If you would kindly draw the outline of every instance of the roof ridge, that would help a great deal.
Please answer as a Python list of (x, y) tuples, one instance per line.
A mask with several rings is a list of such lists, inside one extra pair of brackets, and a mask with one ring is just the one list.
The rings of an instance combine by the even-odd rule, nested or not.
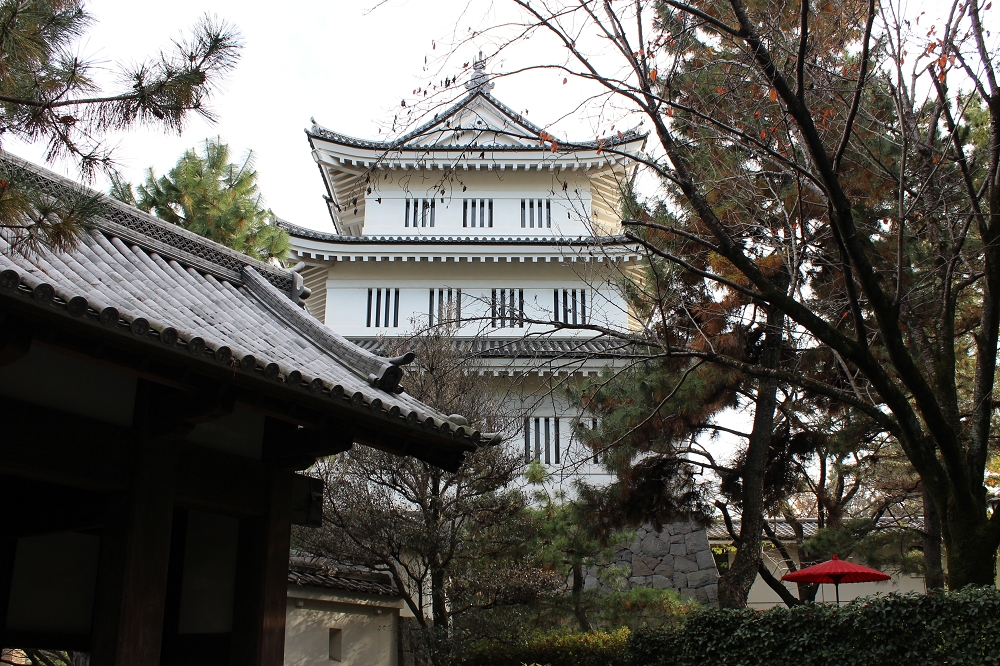
[(244, 285), (253, 296), (274, 314), (300, 334), (309, 339), (345, 367), (360, 370), (359, 376), (373, 386), (388, 392), (395, 392), (404, 374), (401, 365), (410, 362), (412, 358), (389, 359), (360, 348), (319, 322), (296, 305), (267, 281), (250, 265), (243, 268)]
[[(484, 338), (476, 336), (451, 337), (454, 348), (467, 354), (469, 359), (551, 359), (556, 358), (575, 362), (580, 359), (614, 359), (628, 356), (633, 345), (620, 340), (600, 337), (590, 338), (544, 338), (540, 337)], [(384, 337), (351, 336), (348, 341), (363, 348), (376, 352), (384, 348)]]
[(516, 112), (506, 105), (493, 95), (484, 91), (479, 91), (479, 94), (483, 95), (486, 99), (516, 122), (538, 134), (542, 133), (543, 129), (530, 121), (521, 114)]
[(294, 282), (291, 271), (277, 267), (244, 254), (112, 198), (104, 193), (82, 185), (66, 177), (0, 149), (0, 162), (19, 170), (44, 190), (59, 188), (97, 197), (105, 209), (93, 222), (93, 227), (202, 272), (233, 282), (242, 283), (242, 267), (253, 266), (270, 284), (290, 295)]
[[(445, 112), (435, 115), (433, 119), (422, 124), (410, 132), (402, 136), (398, 141), (401, 146), (410, 140), (420, 136), (455, 115), (474, 101), (477, 96), (481, 96), (512, 121), (533, 133), (540, 135), (543, 129), (529, 121), (520, 114), (514, 111), (488, 92), (481, 89), (475, 89), (448, 108)], [(417, 146), (421, 148), (429, 148), (426, 146)]]
[(447, 109), (443, 113), (435, 114), (432, 119), (423, 123), (414, 129), (400, 137), (396, 142), (401, 146), (407, 142), (423, 133), (454, 115), (472, 101), (477, 95), (482, 94), (481, 91), (475, 90), (464, 95)]

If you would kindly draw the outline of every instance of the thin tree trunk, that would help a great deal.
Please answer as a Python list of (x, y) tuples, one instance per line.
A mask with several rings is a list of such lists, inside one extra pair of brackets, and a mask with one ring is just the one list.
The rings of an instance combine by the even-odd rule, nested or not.
[[(736, 555), (727, 573), (719, 578), (719, 603), (722, 608), (745, 608), (750, 590), (758, 574), (762, 559), (762, 535), (764, 520), (764, 480), (774, 423), (774, 415), (777, 403), (777, 379), (760, 378), (758, 384), (753, 428), (750, 435), (745, 462), (742, 469), (741, 523)], [(775, 368), (779, 365), (783, 331), (784, 315), (774, 307), (767, 310), (767, 323), (760, 365), (767, 368)]]
[(943, 588), (945, 584), (942, 562), (942, 537), (940, 517), (936, 507), (926, 487), (922, 486), (923, 512), (924, 525), (923, 530), (923, 554), (925, 574), (925, 587), (926, 591)]
[(583, 606), (583, 596), (585, 581), (582, 563), (576, 562), (572, 566), (573, 575), (572, 596), (575, 615), (581, 631), (587, 632), (592, 630), (592, 626), (587, 617), (586, 612)]
[(447, 599), (445, 586), (446, 576), (446, 571), (442, 568), (433, 568), (431, 573), (432, 615), (434, 627), (440, 629), (448, 629), (449, 615), (447, 605)]
[[(449, 617), (447, 605), (446, 579), (447, 575), (445, 567), (441, 565), (441, 554), (440, 549), (435, 555), (430, 571), (431, 579), (431, 592), (432, 618), (435, 629), (442, 630), (447, 630), (449, 626)], [(441, 492), (440, 488), (441, 480), (440, 472), (436, 470), (431, 473), (430, 517), (434, 530), (440, 530), (442, 517), (441, 506)]]
[(778, 595), (788, 608), (803, 604), (801, 600), (791, 593), (789, 589), (771, 573), (763, 559), (759, 563), (758, 571), (761, 577), (768, 586)]

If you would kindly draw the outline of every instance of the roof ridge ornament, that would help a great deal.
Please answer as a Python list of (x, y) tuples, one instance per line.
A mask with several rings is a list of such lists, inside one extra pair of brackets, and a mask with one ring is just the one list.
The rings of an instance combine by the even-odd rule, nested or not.
[(490, 76), (485, 70), (486, 62), (481, 49), (478, 58), (473, 63), (474, 72), (470, 80), (466, 82), (466, 88), (472, 92), (482, 92), (487, 95), (496, 85), (490, 80)]

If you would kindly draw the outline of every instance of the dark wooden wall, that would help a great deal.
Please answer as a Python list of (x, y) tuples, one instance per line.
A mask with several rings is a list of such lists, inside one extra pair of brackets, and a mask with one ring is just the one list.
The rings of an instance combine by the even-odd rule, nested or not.
[[(0, 510), (0, 608), (2, 646), (90, 651), (92, 666), (156, 666), (160, 664), (274, 666), (282, 664), (289, 539), (293, 510), (308, 516), (308, 508), (294, 507), (295, 495), (311, 492), (292, 471), (183, 442), (184, 421), (166, 409), (165, 388), (141, 381), (137, 390), (133, 428), (124, 428), (10, 399), (0, 400), (0, 422), (4, 423), (4, 445), (0, 449), (0, 489), (23, 496), (33, 487), (49, 501), (21, 507), (5, 504)], [(43, 631), (24, 636), (6, 630), (7, 605), (18, 538), (33, 534), (78, 530), (100, 535), (101, 546), (90, 635), (67, 636)], [(225, 634), (181, 634), (178, 627), (179, 593), (183, 575), (185, 512), (190, 509), (226, 514), (240, 519), (232, 630)]]

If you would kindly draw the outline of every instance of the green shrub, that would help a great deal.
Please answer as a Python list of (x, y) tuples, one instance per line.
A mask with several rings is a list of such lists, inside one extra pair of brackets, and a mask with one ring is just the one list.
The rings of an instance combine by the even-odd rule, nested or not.
[[(637, 630), (597, 631), (584, 634), (557, 633), (521, 639), (479, 641), (467, 654), (463, 663), (472, 666), (619, 666), (703, 666), (708, 663), (729, 666), (1000, 666), (1000, 590), (993, 588), (967, 588), (958, 592), (931, 594), (894, 594), (864, 598), (839, 608), (826, 604), (811, 604), (790, 609), (777, 607), (763, 612), (751, 610), (697, 610), (676, 616), (674, 621), (659, 627), (645, 627)], [(639, 594), (634, 600), (624, 595), (618, 599), (624, 604), (656, 602)]]
[(775, 665), (804, 666), (939, 666), (943, 664), (986, 666), (1000, 664), (1000, 591), (994, 588), (970, 588), (947, 594), (895, 594), (865, 598), (841, 608), (824, 604), (813, 604), (790, 609), (776, 608), (764, 612), (716, 610), (690, 613), (679, 628), (640, 629), (632, 633), (626, 649), (627, 662), (635, 666), (701, 666), (707, 662), (737, 666)]
[(520, 666), (524, 664), (546, 666), (617, 666), (622, 663), (630, 631), (624, 628), (614, 631), (597, 631), (575, 634), (564, 633), (534, 636), (523, 641), (486, 641), (476, 645), (469, 653), (463, 663), (473, 666)]
[(615, 628), (626, 627), (632, 629), (643, 627), (676, 627), (682, 620), (684, 616), (700, 606), (695, 602), (683, 602), (674, 590), (638, 587), (623, 591), (617, 591), (600, 595), (593, 604), (597, 607), (598, 623), (601, 628)]

